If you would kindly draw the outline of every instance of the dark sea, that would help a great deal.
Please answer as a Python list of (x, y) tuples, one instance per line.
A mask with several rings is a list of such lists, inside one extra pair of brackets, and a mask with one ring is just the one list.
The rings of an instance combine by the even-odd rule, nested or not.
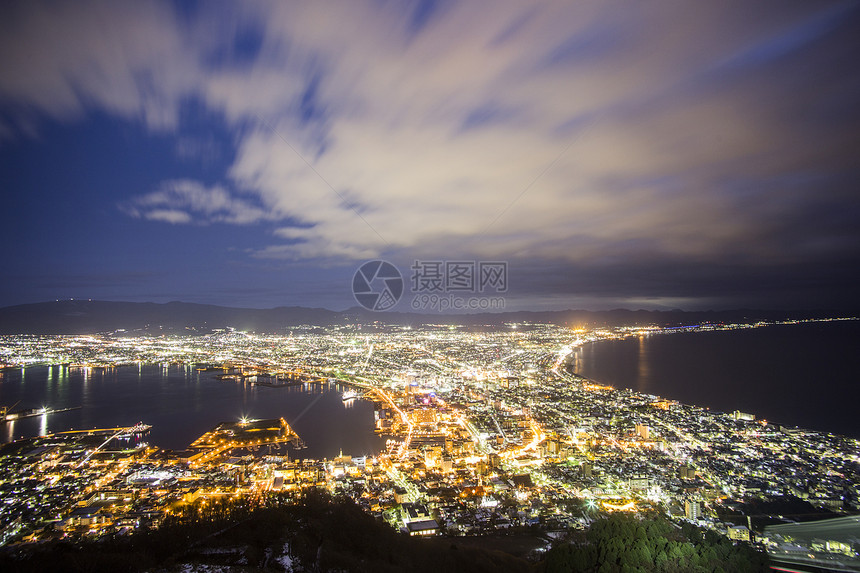
[(81, 407), (73, 410), (0, 423), (0, 441), (7, 442), (16, 439), (75, 429), (126, 427), (141, 421), (152, 426), (149, 442), (160, 447), (178, 450), (185, 448), (199, 436), (223, 422), (236, 422), (242, 417), (263, 419), (283, 417), (307, 444), (305, 449), (289, 452), (290, 457), (319, 459), (336, 457), (340, 452), (356, 456), (378, 453), (384, 445), (384, 439), (374, 433), (374, 405), (362, 399), (343, 403), (341, 386), (331, 383), (275, 388), (228, 380), (218, 380), (212, 372), (199, 372), (190, 367), (178, 366), (143, 365), (89, 370), (55, 366), (5, 370), (0, 378), (0, 404), (21, 409), (48, 407), (54, 409)]
[[(588, 344), (575, 351), (571, 364), (572, 371), (602, 383), (656, 395), (727, 412), (737, 409), (774, 422), (860, 437), (860, 321), (844, 321), (770, 326), (741, 330), (692, 333), (661, 334)], [(0, 442), (64, 430), (129, 426), (141, 421), (151, 425), (150, 442), (163, 448), (182, 449), (218, 423), (247, 418), (285, 418), (307, 444), (307, 449), (289, 453), (293, 457), (332, 458), (341, 451), (355, 456), (380, 452), (385, 441), (373, 433), (373, 403), (361, 399), (344, 404), (340, 395), (344, 389), (335, 384), (315, 384), (304, 387), (273, 388), (217, 379), (213, 374), (181, 366), (142, 365), (103, 370), (50, 367), (4, 370), (0, 376), (0, 404), (17, 408), (79, 408), (0, 424)]]
[(776, 325), (740, 330), (659, 334), (587, 344), (576, 351), (569, 366), (572, 371), (598, 382), (620, 388), (627, 388), (725, 412), (739, 410), (776, 423), (836, 433), (860, 438), (860, 321), (834, 321), (785, 325)]

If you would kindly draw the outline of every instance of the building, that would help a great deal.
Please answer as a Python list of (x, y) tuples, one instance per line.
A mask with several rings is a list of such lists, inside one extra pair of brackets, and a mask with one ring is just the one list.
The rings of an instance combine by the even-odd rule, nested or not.
[(700, 502), (695, 500), (686, 500), (684, 506), (685, 513), (685, 517), (689, 520), (698, 520), (701, 514)]
[(651, 486), (651, 481), (647, 475), (643, 475), (635, 475), (628, 478), (628, 486), (632, 489), (642, 490), (646, 490)]
[(593, 469), (594, 471), (593, 465), (589, 462), (585, 462), (580, 465), (580, 473), (583, 478), (589, 478), (593, 477)]
[(398, 486), (394, 488), (394, 498), (396, 503), (401, 504), (407, 503), (411, 498), (411, 497), (405, 488)]
[(406, 531), (411, 536), (428, 536), (437, 535), (439, 532), (439, 524), (433, 519), (410, 522), (406, 524)]
[(405, 531), (411, 536), (427, 536), (439, 534), (439, 526), (435, 519), (431, 517), (430, 513), (425, 505), (416, 503), (401, 503), (402, 519)]
[(691, 465), (684, 465), (679, 468), (678, 475), (679, 478), (685, 480), (692, 480), (696, 478), (696, 469)]
[(727, 535), (730, 539), (738, 541), (744, 541), (748, 542), (751, 541), (751, 535), (750, 531), (746, 526), (742, 525), (733, 525), (728, 527)]

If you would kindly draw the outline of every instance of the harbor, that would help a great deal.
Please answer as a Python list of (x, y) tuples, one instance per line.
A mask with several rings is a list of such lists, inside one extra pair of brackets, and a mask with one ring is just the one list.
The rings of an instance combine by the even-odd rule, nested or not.
[(374, 405), (371, 400), (357, 399), (345, 403), (341, 398), (346, 385), (315, 377), (303, 378), (301, 383), (270, 387), (264, 382), (275, 382), (247, 377), (242, 381), (218, 380), (216, 376), (225, 373), (223, 367), (207, 371), (187, 366), (163, 367), (159, 364), (144, 364), (139, 367), (123, 367), (102, 371), (70, 370), (38, 366), (7, 372), (3, 385), (4, 404), (10, 412), (37, 405), (47, 405), (48, 412), (75, 409), (59, 415), (37, 416), (0, 423), (0, 443), (31, 437), (73, 430), (122, 427), (136, 420), (145, 420), (152, 425), (150, 442), (168, 449), (184, 450), (205, 431), (224, 421), (246, 419), (285, 419), (306, 444), (301, 457), (318, 458), (333, 458), (340, 450), (371, 455), (383, 449), (385, 440), (375, 433)]
[(0, 406), (0, 422), (8, 422), (26, 418), (41, 416), (81, 409), (81, 406), (54, 409), (45, 407), (39, 408), (32, 408), (23, 410), (13, 411), (14, 405), (12, 407)]

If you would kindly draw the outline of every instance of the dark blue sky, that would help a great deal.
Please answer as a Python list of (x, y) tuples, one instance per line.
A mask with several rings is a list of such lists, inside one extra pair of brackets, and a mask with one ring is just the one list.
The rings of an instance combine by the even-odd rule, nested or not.
[[(859, 308), (860, 267), (860, 6), (855, 2), (534, 2), (496, 2), (379, 2), (299, 3), (199, 3), (5, 2), (0, 9), (0, 178), (3, 188), (3, 257), (0, 306), (67, 298), (166, 302), (171, 300), (255, 307), (298, 305), (342, 309), (355, 305), (350, 288), (354, 272), (365, 260), (384, 259), (398, 265), (408, 285), (413, 261), (504, 261), (509, 266), (505, 308)], [(410, 291), (397, 308), (409, 310)]]

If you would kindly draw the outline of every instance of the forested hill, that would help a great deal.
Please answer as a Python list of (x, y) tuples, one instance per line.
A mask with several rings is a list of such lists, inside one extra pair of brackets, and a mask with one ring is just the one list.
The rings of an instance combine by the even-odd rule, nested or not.
[[(264, 500), (222, 500), (202, 506), (191, 506), (172, 516), (159, 529), (75, 544), (60, 541), (0, 551), (0, 570), (21, 572), (54, 571), (100, 573), (157, 571), (168, 572), (190, 571), (253, 572), (282, 571), (299, 572), (396, 572), (543, 573), (617, 571), (664, 572), (749, 572), (766, 570), (766, 556), (743, 544), (736, 545), (718, 534), (688, 525), (679, 527), (659, 517), (645, 518), (618, 514), (596, 520), (586, 532), (573, 530), (540, 559), (541, 552), (515, 556), (514, 543), (500, 545), (495, 538), (440, 537), (421, 539), (404, 535), (371, 517), (351, 501), (334, 499), (323, 493), (311, 489), (296, 499), (279, 494)], [(527, 534), (548, 544), (549, 538), (538, 528), (509, 532), (510, 540)]]

